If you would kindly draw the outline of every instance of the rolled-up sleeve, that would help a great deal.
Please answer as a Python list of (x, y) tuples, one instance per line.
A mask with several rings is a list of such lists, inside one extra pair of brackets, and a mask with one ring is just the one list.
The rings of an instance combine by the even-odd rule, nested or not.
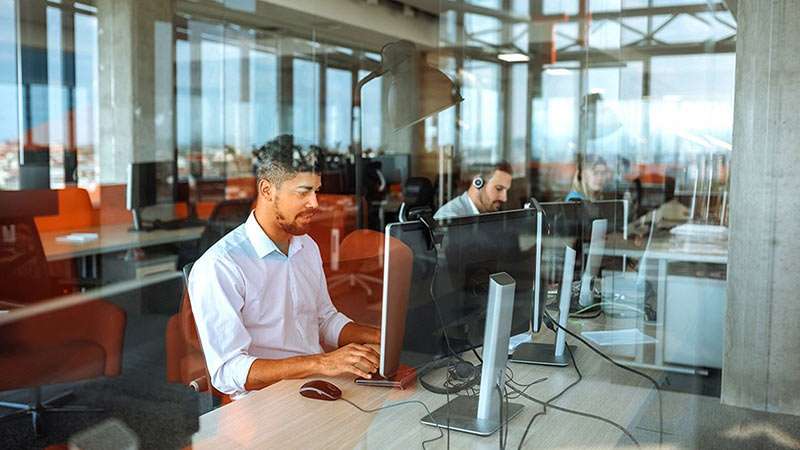
[(248, 353), (252, 340), (242, 320), (242, 311), (244, 304), (244, 281), (238, 269), (221, 258), (202, 258), (195, 263), (189, 278), (189, 296), (199, 336), (212, 384), (218, 391), (236, 397), (246, 392), (245, 386), (251, 365), (257, 358)]
[(336, 309), (332, 303), (327, 287), (326, 277), (321, 269), (321, 283), (318, 292), (316, 305), (319, 325), (319, 334), (325, 344), (334, 348), (338, 348), (338, 341), (340, 333), (343, 327), (352, 320)]

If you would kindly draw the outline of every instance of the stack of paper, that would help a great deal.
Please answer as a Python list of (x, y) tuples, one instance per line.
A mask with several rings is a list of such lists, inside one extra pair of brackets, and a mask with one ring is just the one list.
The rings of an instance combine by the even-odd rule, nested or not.
[(581, 332), (582, 335), (599, 346), (618, 345), (643, 344), (648, 344), (658, 342), (652, 337), (644, 334), (638, 329), (623, 329), (621, 330), (587, 332)]
[(98, 233), (72, 233), (72, 234), (65, 236), (56, 237), (56, 241), (60, 242), (77, 243), (83, 243), (93, 241), (98, 239)]

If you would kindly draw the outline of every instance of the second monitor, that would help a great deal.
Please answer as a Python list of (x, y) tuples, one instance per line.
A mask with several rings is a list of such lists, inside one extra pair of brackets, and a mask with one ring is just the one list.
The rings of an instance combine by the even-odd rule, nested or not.
[(437, 232), (442, 234), (441, 249), (430, 249), (427, 228), (419, 221), (387, 225), (382, 319), (381, 376), (394, 377), (401, 364), (414, 368), (423, 367), (453, 353), (460, 353), (482, 346), (484, 339), (490, 274), (507, 272), (516, 282), (510, 331), (512, 335), (528, 332), (531, 328), (538, 329), (546, 291), (541, 269), (536, 263), (541, 260), (540, 212), (527, 209), (448, 219), (436, 222)]

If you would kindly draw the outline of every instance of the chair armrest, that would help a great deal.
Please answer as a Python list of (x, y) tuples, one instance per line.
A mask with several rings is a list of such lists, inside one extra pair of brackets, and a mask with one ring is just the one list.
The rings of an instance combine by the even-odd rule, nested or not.
[(193, 380), (189, 383), (189, 387), (190, 387), (197, 392), (204, 392), (208, 391), (209, 384), (206, 376), (204, 375)]

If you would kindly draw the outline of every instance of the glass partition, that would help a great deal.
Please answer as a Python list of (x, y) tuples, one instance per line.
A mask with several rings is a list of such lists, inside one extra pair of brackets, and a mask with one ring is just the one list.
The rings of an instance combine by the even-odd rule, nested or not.
[[(570, 302), (567, 343), (578, 347), (576, 360), (586, 368), (583, 384), (553, 402), (576, 402), (595, 415), (615, 408), (591, 397), (600, 390), (631, 400), (622, 423), (645, 447), (658, 445), (657, 396), (643, 380), (622, 377), (577, 339), (585, 338), (614, 360), (650, 375), (662, 387), (664, 446), (705, 447), (719, 436), (706, 417), (718, 417), (728, 431), (757, 418), (783, 430), (797, 430), (793, 416), (783, 421), (720, 405), (725, 317), (728, 294), (728, 243), (735, 90), (737, 79), (737, 2), (725, 0), (331, 0), (312, 2), (237, 0), (0, 0), (0, 301), (0, 375), (0, 416), (23, 411), (0, 424), (0, 448), (42, 448), (53, 444), (88, 443), (92, 434), (117, 433), (144, 448), (184, 448), (209, 435), (226, 438), (244, 422), (240, 445), (266, 448), (259, 427), (222, 414), (231, 397), (215, 389), (196, 330), (186, 286), (192, 264), (257, 211), (267, 216), (264, 155), (278, 148), (293, 156), (311, 150), (321, 185), (311, 190), (309, 235), (333, 306), (349, 318), (377, 327), (381, 323), (387, 230), (414, 230), (414, 259), (428, 247), (419, 216), (445, 232), (445, 246), (465, 246), (474, 252), (447, 260), (446, 249), (418, 272), (427, 277), (433, 264), (456, 266), (505, 249), (500, 224), (479, 236), (455, 225), (490, 220), (463, 217), (516, 210), (524, 229), (541, 208), (546, 248), (539, 261), (545, 268), (539, 292), (548, 313), (556, 317), (561, 296)], [(465, 321), (456, 306), (447, 311), (460, 351), (479, 347), (486, 306), (473, 294)], [(530, 379), (527, 393), (556, 395), (575, 370), (510, 366)], [(365, 448), (382, 448), (383, 427), (395, 417), (382, 413), (358, 423), (362, 433), (341, 441)], [(518, 285), (531, 292), (530, 245), (490, 267), (527, 271)], [(27, 414), (55, 396), (58, 403), (104, 409), (91, 414)], [(441, 337), (422, 281), (411, 295), (425, 315), (423, 332)], [(523, 445), (532, 446), (563, 417), (584, 420), (548, 410), (540, 429), (534, 424)], [(445, 404), (439, 395), (420, 387), (400, 395)], [(628, 445), (623, 434), (601, 434), (601, 446)], [(541, 441), (541, 446), (582, 447), (590, 441)], [(418, 342), (430, 359), (441, 356), (442, 348), (429, 342)], [(258, 393), (265, 397), (295, 382), (280, 381)], [(524, 426), (511, 425), (512, 445), (523, 439)], [(549, 343), (556, 335), (544, 328), (531, 339)], [(567, 246), (577, 251), (573, 268), (564, 266)], [(526, 320), (515, 315), (514, 330), (525, 334)], [(480, 352), (460, 355), (478, 368)], [(214, 432), (220, 416), (236, 423)], [(532, 404), (522, 415), (528, 421), (540, 410)], [(531, 228), (513, 232), (530, 244)], [(756, 442), (725, 437), (735, 447)], [(562, 283), (567, 268), (574, 272), (572, 284)], [(445, 366), (432, 379), (451, 377)]]

